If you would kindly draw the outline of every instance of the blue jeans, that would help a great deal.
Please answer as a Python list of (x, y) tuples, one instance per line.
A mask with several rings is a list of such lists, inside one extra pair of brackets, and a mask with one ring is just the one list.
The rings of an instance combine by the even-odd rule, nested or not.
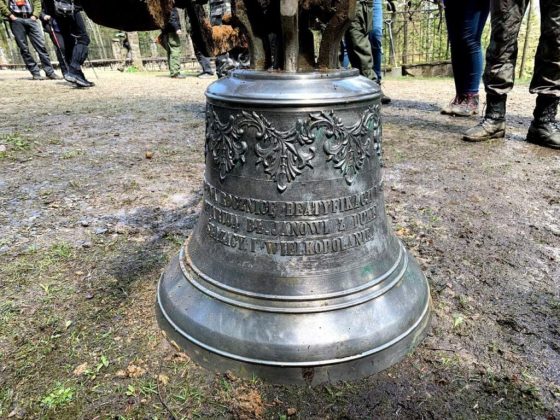
[(382, 61), (382, 49), (383, 27), (383, 9), (382, 0), (374, 0), (373, 7), (373, 30), (369, 33), (369, 38), (372, 50), (373, 60), (374, 64), (373, 68), (379, 81), (381, 81), (382, 75), (381, 69)]
[(481, 45), (481, 37), (488, 16), (490, 0), (447, 0), (445, 4), (445, 14), (449, 40), (451, 48), (452, 64), (457, 95), (478, 93), (483, 69), (483, 57)]

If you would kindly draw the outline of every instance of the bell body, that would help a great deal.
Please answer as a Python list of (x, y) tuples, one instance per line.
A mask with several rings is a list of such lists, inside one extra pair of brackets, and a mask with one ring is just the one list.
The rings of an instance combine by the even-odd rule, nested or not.
[(375, 84), (353, 71), (297, 74), (249, 71), (239, 71), (210, 85), (207, 92), (206, 164), (203, 207), (196, 229), (164, 273), (158, 286), (157, 311), (161, 328), (199, 364), (218, 371), (230, 370), (243, 377), (257, 376), (274, 383), (316, 383), (364, 377), (392, 365), (409, 353), (423, 337), (430, 319), (430, 297), (427, 281), (412, 257), (389, 228), (385, 214), (380, 163), (381, 147), (380, 92)]

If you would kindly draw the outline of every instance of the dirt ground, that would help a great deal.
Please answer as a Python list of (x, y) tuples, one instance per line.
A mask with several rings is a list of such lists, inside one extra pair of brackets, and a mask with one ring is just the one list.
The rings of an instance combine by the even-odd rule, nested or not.
[(384, 128), (385, 192), (388, 217), (396, 231), (422, 265), (432, 288), (434, 312), (431, 334), (411, 356), (389, 370), (360, 381), (309, 387), (272, 386), (205, 371), (163, 339), (154, 320), (155, 287), (160, 273), (195, 225), (200, 206), (204, 158), (204, 91), (210, 80), (171, 80), (163, 74), (128, 74), (100, 72), (94, 89), (79, 90), (59, 81), (32, 82), (25, 72), (0, 71), (0, 418), (94, 419), (179, 418), (355, 419), (370, 418), (560, 418), (560, 152), (524, 143), (534, 100), (524, 83), (516, 87), (509, 100), (507, 139), (472, 145), (460, 140), (460, 132), (476, 120), (440, 116), (438, 108), (453, 97), (451, 79), (388, 79), (384, 89), (394, 102), (382, 109)]

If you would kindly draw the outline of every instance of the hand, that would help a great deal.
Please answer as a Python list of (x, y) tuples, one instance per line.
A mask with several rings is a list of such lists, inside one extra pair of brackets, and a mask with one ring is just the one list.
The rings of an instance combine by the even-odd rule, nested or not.
[(177, 36), (178, 35), (181, 35), (182, 34), (182, 30), (180, 29), (176, 31)]
[(43, 18), (45, 21), (49, 21), (51, 18), (51, 16), (49, 15), (44, 15)]
[(16, 21), (17, 19), (17, 17), (15, 15), (11, 14), (10, 13), (9, 18), (11, 21)]
[(34, 21), (38, 20), (37, 19), (35, 16), (31, 16), (31, 18), (30, 19)]

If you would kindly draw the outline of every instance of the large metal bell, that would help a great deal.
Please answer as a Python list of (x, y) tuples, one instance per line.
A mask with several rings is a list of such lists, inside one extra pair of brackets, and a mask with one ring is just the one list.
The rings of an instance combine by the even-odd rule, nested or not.
[(203, 209), (195, 231), (162, 276), (158, 287), (157, 310), (161, 328), (202, 366), (219, 371), (230, 370), (243, 377), (257, 376), (274, 383), (313, 383), (360, 378), (379, 371), (399, 361), (417, 345), (425, 333), (430, 317), (430, 299), (428, 283), (414, 260), (388, 226), (385, 213), (380, 163), (381, 149), (380, 92), (376, 84), (352, 71), (296, 73), (246, 71), (215, 82), (207, 90), (206, 166)]

